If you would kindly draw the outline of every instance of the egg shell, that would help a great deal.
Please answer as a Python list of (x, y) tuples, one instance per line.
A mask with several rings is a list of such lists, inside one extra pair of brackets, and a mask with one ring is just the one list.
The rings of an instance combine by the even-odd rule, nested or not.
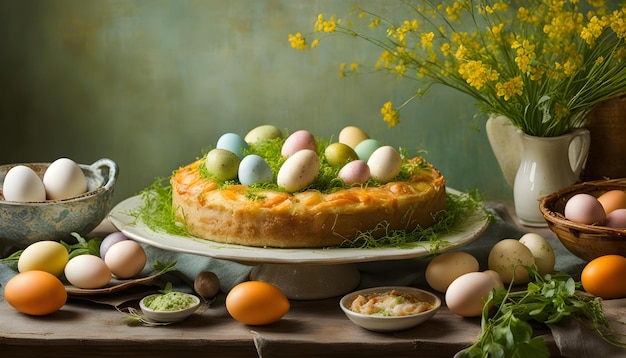
[(285, 141), (281, 149), (281, 155), (286, 158), (287, 158), (302, 150), (307, 149), (316, 152), (316, 144), (315, 139), (312, 133), (306, 130), (298, 130), (290, 135)]
[(617, 189), (615, 190), (610, 190), (604, 193), (597, 198), (604, 210), (607, 215), (613, 211), (617, 209), (626, 209), (626, 192)]
[(487, 269), (489, 270), (481, 271), (484, 273), (488, 275), (493, 279), (494, 279), (498, 287), (503, 287), (504, 285), (499, 274), (496, 271)]
[(362, 184), (368, 181), (371, 177), (370, 171), (369, 167), (365, 161), (359, 160), (355, 160), (348, 163), (341, 168), (337, 174), (338, 178), (342, 179), (345, 183), (349, 185)]
[(464, 317), (477, 317), (481, 315), (484, 305), (484, 299), (486, 299), (492, 290), (501, 287), (497, 281), (493, 279), (490, 275), (483, 272), (471, 272), (462, 275), (455, 279), (449, 286), (445, 294), (445, 301), (448, 308), (451, 312)]
[(104, 287), (109, 283), (112, 277), (111, 272), (103, 260), (99, 257), (94, 255), (85, 254), (76, 256), (69, 260), (64, 270), (66, 279), (73, 285), (79, 288), (86, 289), (95, 289)]
[(143, 269), (147, 261), (147, 257), (145, 251), (138, 243), (133, 240), (126, 240), (113, 244), (107, 252), (105, 258), (105, 262), (112, 274), (121, 279), (126, 279), (136, 277)]
[(297, 152), (288, 158), (281, 167), (277, 175), (277, 185), (281, 187), (288, 192), (294, 192), (302, 189), (313, 183), (319, 174), (320, 163), (316, 152), (306, 149)]
[(609, 227), (618, 229), (622, 229), (626, 228), (626, 209), (622, 208), (619, 208), (612, 211), (606, 216), (605, 225)]
[(367, 162), (372, 154), (379, 148), (381, 147), (381, 143), (375, 139), (365, 139), (356, 146), (355, 151), (359, 159), (363, 160)]
[(356, 152), (349, 146), (346, 144), (337, 142), (331, 144), (327, 146), (324, 153), (326, 161), (333, 167), (342, 167), (347, 163), (354, 160), (358, 159)]
[(581, 272), (581, 283), (586, 292), (595, 296), (606, 299), (626, 298), (626, 280), (623, 279), (626, 277), (626, 258), (620, 255), (603, 255), (588, 262)]
[(581, 193), (575, 195), (568, 199), (565, 206), (564, 215), (567, 219), (577, 223), (591, 225), (603, 225), (606, 218), (606, 214), (602, 205), (594, 196), (585, 193)]
[(38, 176), (36, 172), (29, 167), (22, 165), (17, 165), (10, 169), (5, 176), (3, 184), (3, 193), (4, 199), (8, 201), (25, 202), (38, 202), (46, 200), (46, 194), (42, 179)]
[(24, 249), (18, 260), (18, 272), (24, 272), (32, 270), (38, 270), (45, 271), (54, 275), (55, 276), (60, 276), (63, 272), (69, 258), (68, 250), (61, 244), (59, 242), (46, 240), (33, 243)]
[(338, 141), (347, 145), (354, 149), (355, 149), (358, 144), (364, 140), (368, 139), (369, 137), (363, 130), (355, 126), (346, 126), (341, 130), (339, 134)]
[(555, 262), (555, 253), (549, 242), (542, 236), (536, 233), (525, 233), (519, 240), (523, 245), (529, 248), (534, 258), (534, 262), (538, 269), (538, 272), (542, 275), (548, 274), (554, 272)]
[(252, 154), (244, 157), (241, 162), (238, 169), (238, 178), (241, 184), (248, 186), (251, 185), (273, 181), (273, 173), (268, 163), (260, 156)]
[(20, 312), (30, 315), (39, 316), (49, 315), (61, 309), (66, 302), (67, 298), (66, 288), (59, 278), (47, 272), (38, 270), (32, 270), (13, 276), (4, 286), (4, 296), (7, 303)]
[(129, 238), (121, 232), (114, 232), (109, 234), (102, 240), (99, 250), (100, 256), (104, 261), (106, 253), (110, 247), (116, 243), (121, 242), (119, 241), (129, 240)]
[(255, 143), (259, 141), (273, 139), (282, 137), (282, 133), (280, 129), (273, 125), (261, 125), (256, 127), (246, 134), (244, 140), (248, 143)]
[(479, 269), (479, 264), (477, 259), (469, 253), (459, 251), (457, 252), (451, 252), (443, 253), (437, 256), (430, 261), (425, 271), (425, 278), (430, 287), (440, 292), (445, 292), (450, 284), (457, 278), (464, 274), (471, 272), (477, 272)]
[(216, 146), (217, 149), (224, 149), (229, 151), (233, 153), (241, 159), (244, 155), (244, 150), (249, 148), (248, 144), (242, 137), (235, 133), (224, 133), (218, 140)]
[(281, 290), (277, 286), (261, 281), (245, 281), (233, 287), (228, 293), (225, 302), (228, 313), (235, 319), (243, 323), (250, 325), (265, 325), (273, 323), (279, 320), (289, 311), (290, 307), (289, 301)]
[(508, 284), (513, 282), (516, 285), (526, 283), (530, 280), (528, 273), (523, 266), (532, 266), (534, 263), (534, 257), (530, 249), (516, 239), (503, 239), (494, 245), (491, 250), (488, 257), (488, 268), (497, 272), (500, 276), (503, 283)]
[(68, 158), (59, 158), (50, 164), (46, 170), (43, 177), (43, 183), (46, 193), (47, 200), (61, 200), (81, 195), (87, 192), (87, 180), (80, 166), (72, 160)]
[(219, 181), (233, 180), (237, 178), (239, 165), (241, 160), (236, 154), (224, 149), (216, 148), (207, 153), (205, 160), (205, 166), (209, 175)]
[(372, 178), (383, 184), (392, 181), (400, 172), (402, 164), (402, 159), (398, 151), (394, 148), (390, 146), (383, 146), (374, 151), (367, 162)]

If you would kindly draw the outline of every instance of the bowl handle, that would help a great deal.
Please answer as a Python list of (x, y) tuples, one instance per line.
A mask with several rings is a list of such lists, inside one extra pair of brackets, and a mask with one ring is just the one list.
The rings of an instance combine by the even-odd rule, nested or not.
[(101, 170), (102, 167), (106, 167), (108, 170), (108, 177), (107, 181), (103, 187), (107, 190), (111, 188), (115, 185), (119, 172), (118, 166), (112, 159), (103, 158), (98, 160), (91, 165), (92, 170), (97, 171)]

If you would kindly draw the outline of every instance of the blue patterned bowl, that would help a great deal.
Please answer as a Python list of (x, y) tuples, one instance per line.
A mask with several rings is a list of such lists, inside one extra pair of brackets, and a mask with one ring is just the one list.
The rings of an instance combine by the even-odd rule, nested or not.
[[(4, 239), (17, 248), (23, 248), (35, 242), (45, 240), (66, 240), (73, 241), (71, 233), (75, 232), (81, 235), (87, 234), (100, 224), (112, 208), (113, 193), (119, 171), (116, 162), (105, 158), (97, 161), (90, 165), (79, 164), (87, 180), (88, 192), (79, 196), (61, 200), (49, 200), (41, 202), (23, 202), (5, 201), (0, 191), (0, 239)], [(28, 163), (23, 164), (33, 169), (41, 178), (50, 163)], [(0, 165), (0, 188), (8, 171), (17, 164)]]

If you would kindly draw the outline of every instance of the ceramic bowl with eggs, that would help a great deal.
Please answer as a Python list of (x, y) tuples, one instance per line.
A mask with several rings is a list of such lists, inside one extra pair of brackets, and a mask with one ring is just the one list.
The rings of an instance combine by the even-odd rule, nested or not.
[(364, 289), (347, 294), (340, 301), (340, 307), (350, 321), (368, 330), (380, 332), (389, 332), (407, 330), (422, 324), (433, 316), (441, 306), (441, 299), (433, 293), (413, 287), (391, 286)]
[[(112, 208), (113, 194), (119, 172), (117, 163), (107, 158), (100, 159), (90, 165), (80, 164), (61, 160), (65, 157), (51, 163), (0, 164), (0, 238), (17, 248), (23, 248), (37, 241), (50, 240), (71, 239), (72, 232), (84, 235), (93, 230), (106, 216)], [(42, 184), (47, 174), (48, 188), (56, 187), (56, 194), (70, 196), (50, 198), (49, 193), (40, 198)], [(82, 185), (77, 195), (73, 187)], [(18, 166), (22, 172), (10, 170)], [(36, 197), (26, 197), (34, 192)], [(71, 184), (65, 184), (67, 178)]]
[[(540, 209), (549, 227), (556, 235), (562, 244), (573, 254), (586, 261), (590, 261), (600, 256), (614, 254), (626, 256), (626, 228), (614, 227), (607, 226), (607, 222), (595, 223), (590, 224), (566, 218), (566, 207), (571, 198), (579, 194), (587, 194), (593, 197), (587, 197), (589, 204), (597, 205), (592, 198), (596, 198), (603, 202), (602, 207), (613, 207), (626, 206), (626, 195), (622, 195), (626, 188), (626, 179), (614, 179), (612, 180), (602, 180), (579, 183), (562, 189), (543, 198), (540, 202)], [(575, 208), (570, 202), (570, 208), (575, 215), (579, 210), (581, 219), (587, 219), (583, 217), (593, 210), (584, 206), (588, 204), (581, 200)], [(591, 218), (589, 222), (595, 221)]]

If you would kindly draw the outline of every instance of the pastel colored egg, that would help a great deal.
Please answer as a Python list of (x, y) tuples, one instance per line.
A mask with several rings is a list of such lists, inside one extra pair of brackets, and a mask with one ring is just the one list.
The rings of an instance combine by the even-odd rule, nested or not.
[(282, 165), (277, 175), (277, 182), (278, 186), (283, 188), (286, 192), (294, 192), (302, 189), (313, 183), (319, 174), (320, 163), (316, 152), (308, 149), (303, 149), (290, 156)]
[(223, 181), (235, 179), (237, 177), (240, 160), (237, 155), (227, 150), (217, 148), (210, 151), (205, 158), (205, 166), (210, 176), (219, 181)]
[(289, 136), (285, 141), (281, 149), (281, 155), (287, 158), (299, 151), (305, 149), (307, 149), (316, 152), (316, 144), (315, 139), (312, 133), (306, 130), (298, 130)]
[(273, 174), (269, 165), (262, 157), (252, 154), (254, 155), (248, 155), (243, 158), (239, 166), (238, 173), (238, 177), (241, 184), (248, 186), (255, 184), (263, 183), (272, 181), (273, 177)]
[(349, 185), (362, 184), (368, 181), (371, 177), (370, 171), (369, 167), (365, 161), (361, 160), (355, 160), (348, 163), (341, 168), (337, 176)]
[(336, 167), (340, 167), (351, 161), (358, 159), (356, 152), (349, 146), (346, 144), (337, 142), (331, 144), (326, 147), (324, 154), (327, 161), (331, 166)]
[(240, 136), (234, 133), (224, 133), (218, 140), (216, 146), (217, 149), (224, 149), (229, 151), (233, 153), (241, 159), (244, 155), (244, 150), (249, 147), (248, 143)]
[(356, 146), (355, 151), (359, 159), (363, 160), (367, 162), (374, 151), (381, 147), (381, 143), (375, 139), (365, 139)]
[(263, 125), (256, 127), (245, 135), (244, 140), (248, 143), (255, 143), (260, 141), (273, 139), (282, 137), (282, 133), (280, 129), (273, 125)]
[(370, 137), (361, 129), (355, 126), (347, 126), (340, 131), (338, 141), (347, 145), (354, 149), (358, 144), (364, 140)]

